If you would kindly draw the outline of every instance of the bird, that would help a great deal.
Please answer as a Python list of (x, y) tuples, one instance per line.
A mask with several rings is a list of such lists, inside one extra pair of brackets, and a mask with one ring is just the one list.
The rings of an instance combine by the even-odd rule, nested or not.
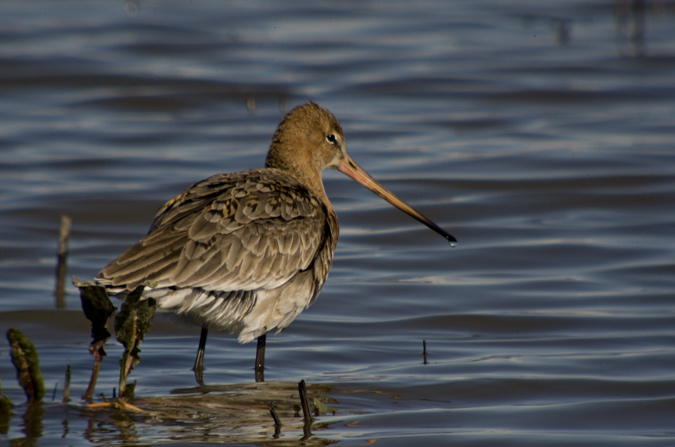
[(194, 184), (159, 208), (148, 234), (101, 270), (95, 280), (110, 295), (122, 299), (140, 285), (144, 285), (142, 299), (154, 299), (158, 310), (178, 314), (201, 326), (200, 340), (193, 368), (196, 381), (203, 386), (203, 362), (208, 331), (215, 330), (237, 336), (240, 344), (256, 340), (255, 381), (264, 382), (264, 359), (267, 333), (274, 330), (279, 333), (316, 300), (329, 274), (339, 234), (337, 215), (326, 194), (322, 179), (322, 170), (331, 168), (342, 172), (442, 236), (453, 246), (458, 242), (455, 238), (393, 194), (358, 165), (347, 153), (344, 133), (338, 119), (329, 111), (313, 101), (293, 108), (284, 116), (273, 135), (263, 168), (239, 172), (217, 174)]

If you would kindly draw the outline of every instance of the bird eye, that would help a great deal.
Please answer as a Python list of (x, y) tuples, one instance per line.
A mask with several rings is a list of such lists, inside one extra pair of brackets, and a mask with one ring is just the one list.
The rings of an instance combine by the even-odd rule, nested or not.
[(336, 138), (334, 134), (330, 134), (326, 136), (326, 140), (331, 144), (335, 144), (336, 142)]

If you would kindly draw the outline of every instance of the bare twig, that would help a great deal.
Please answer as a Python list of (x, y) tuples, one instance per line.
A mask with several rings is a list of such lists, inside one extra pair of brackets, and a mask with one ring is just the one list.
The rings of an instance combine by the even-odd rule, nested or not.
[(309, 406), (307, 395), (306, 385), (304, 379), (299, 382), (298, 387), (302, 410), (303, 410), (304, 425), (303, 428), (304, 435), (303, 439), (308, 439), (312, 435), (311, 431), (312, 417)]
[(64, 391), (63, 403), (68, 403), (70, 400), (70, 390), (71, 376), (72, 368), (71, 370), (71, 365), (67, 365), (65, 374)]

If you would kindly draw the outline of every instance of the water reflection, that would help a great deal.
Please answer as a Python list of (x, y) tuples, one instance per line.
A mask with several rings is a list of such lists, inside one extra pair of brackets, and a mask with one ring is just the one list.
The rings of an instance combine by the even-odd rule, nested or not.
[[(143, 412), (128, 411), (100, 405), (86, 406), (35, 403), (14, 408), (16, 413), (23, 411), (21, 430), (23, 437), (14, 437), (12, 445), (41, 445), (45, 426), (62, 427), (61, 439), (83, 439), (96, 444), (110, 444), (149, 443), (164, 441), (194, 443), (240, 443), (245, 444), (276, 440), (275, 445), (296, 445), (301, 439), (303, 445), (314, 446), (329, 445), (336, 441), (322, 437), (320, 433), (335, 423), (333, 406), (337, 404), (337, 400), (329, 395), (333, 387), (329, 385), (307, 385), (310, 404), (316, 417), (310, 433), (304, 424), (300, 408), (297, 384), (284, 382), (267, 382), (238, 385), (213, 386), (174, 390), (170, 395), (137, 398), (134, 402)], [(9, 427), (9, 415), (3, 415), (2, 426)], [(272, 409), (280, 424), (275, 423)], [(322, 421), (324, 416), (329, 416), (330, 421)]]
[(31, 402), (26, 405), (26, 410), (23, 415), (22, 427), (22, 431), (28, 439), (36, 439), (42, 437), (45, 423), (44, 422), (44, 410), (42, 402)]
[[(621, 53), (626, 53), (633, 56), (639, 56), (645, 54), (645, 11), (648, 3), (645, 0), (621, 0), (616, 2), (615, 16), (616, 22), (618, 44)], [(629, 49), (625, 52), (622, 47), (628, 41)]]
[[(618, 52), (623, 55), (630, 56), (644, 56), (647, 52), (647, 25), (649, 19), (654, 20), (665, 17), (675, 12), (675, 4), (668, 2), (640, 0), (616, 0), (612, 13), (614, 17), (616, 42)], [(522, 22), (524, 27), (529, 30), (534, 28), (538, 24), (542, 23), (546, 25), (555, 38), (556, 43), (561, 46), (567, 46), (572, 40), (574, 28), (579, 28), (589, 21), (596, 19), (597, 11), (587, 16), (580, 14), (579, 16), (553, 15), (546, 14), (541, 11), (533, 11), (532, 13), (524, 14)], [(608, 11), (602, 11), (603, 15)]]
[[(252, 443), (273, 439), (296, 441), (302, 439), (306, 445), (329, 445), (332, 441), (316, 436), (307, 437), (303, 427), (303, 419), (300, 413), (297, 384), (280, 382), (267, 382), (256, 384), (213, 386), (174, 390), (172, 395), (136, 399), (134, 403), (143, 409), (144, 413), (122, 413), (107, 410), (101, 411), (84, 410), (90, 413), (90, 429), (85, 436), (93, 442), (130, 442), (169, 439), (173, 441), (196, 442)], [(332, 387), (328, 385), (309, 385), (308, 392), (316, 412), (338, 403), (328, 395)], [(326, 429), (328, 424), (318, 422), (312, 428), (314, 432)], [(269, 408), (274, 408), (282, 425), (277, 426)]]

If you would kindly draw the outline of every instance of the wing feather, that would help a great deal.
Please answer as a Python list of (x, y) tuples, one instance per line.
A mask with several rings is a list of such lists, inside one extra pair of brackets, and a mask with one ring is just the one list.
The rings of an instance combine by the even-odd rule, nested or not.
[(157, 281), (158, 287), (199, 288), (208, 291), (252, 290), (277, 287), (285, 283), (299, 272), (308, 268), (321, 251), (326, 240), (326, 220), (328, 212), (325, 205), (305, 188), (279, 171), (271, 169), (217, 175), (196, 184), (163, 206), (157, 215), (148, 235), (101, 271), (99, 279), (103, 282), (132, 289), (147, 280)]

